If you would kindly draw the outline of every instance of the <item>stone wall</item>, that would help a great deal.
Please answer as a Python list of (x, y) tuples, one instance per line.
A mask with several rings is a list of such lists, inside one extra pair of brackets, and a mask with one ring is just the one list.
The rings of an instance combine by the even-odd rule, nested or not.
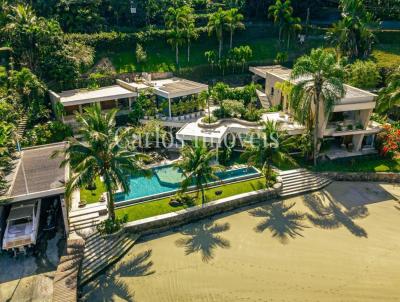
[(323, 172), (325, 173), (320, 173), (321, 175), (332, 179), (338, 181), (366, 181), (383, 182), (396, 183), (400, 183), (400, 173), (379, 172), (373, 173), (375, 172)]
[(165, 214), (147, 218), (127, 223), (125, 227), (128, 231), (145, 235), (169, 230), (172, 228), (185, 224), (210, 216), (217, 214), (240, 207), (267, 200), (271, 200), (277, 197), (282, 185), (281, 183), (276, 183), (273, 188), (265, 189), (241, 194), (214, 201), (208, 203), (203, 206), (196, 206), (175, 212)]

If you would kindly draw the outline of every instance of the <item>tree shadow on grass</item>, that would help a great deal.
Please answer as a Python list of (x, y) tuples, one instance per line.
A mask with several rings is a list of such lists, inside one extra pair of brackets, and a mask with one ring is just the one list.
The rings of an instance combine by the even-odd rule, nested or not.
[(295, 202), (289, 205), (285, 205), (284, 202), (277, 202), (270, 205), (263, 206), (250, 211), (249, 212), (250, 215), (257, 218), (264, 218), (254, 229), (256, 232), (261, 233), (268, 229), (269, 229), (273, 237), (278, 239), (283, 245), (289, 242), (289, 238), (294, 239), (298, 236), (304, 237), (301, 233), (307, 226), (303, 222), (306, 215), (297, 211), (291, 210), (295, 205)]
[(226, 231), (230, 229), (229, 223), (220, 224), (211, 222), (207, 222), (195, 224), (185, 228), (181, 233), (182, 235), (187, 236), (179, 239), (174, 243), (179, 247), (185, 247), (185, 254), (188, 255), (199, 252), (201, 255), (203, 262), (208, 262), (214, 258), (214, 253), (216, 248), (230, 248), (230, 242), (219, 235), (221, 233)]
[(133, 291), (129, 288), (128, 284), (119, 278), (122, 277), (142, 277), (151, 275), (156, 272), (152, 269), (153, 263), (150, 259), (152, 253), (151, 249), (134, 256), (132, 259), (118, 263), (108, 271), (94, 280), (83, 288), (84, 294), (81, 299), (83, 301), (114, 301), (116, 297), (125, 301), (134, 302), (135, 300)]
[(363, 206), (356, 206), (348, 209), (322, 191), (320, 194), (315, 193), (304, 196), (304, 204), (311, 210), (312, 214), (307, 214), (307, 217), (313, 225), (325, 229), (336, 229), (342, 227), (342, 226), (349, 230), (352, 234), (358, 237), (368, 237), (367, 231), (352, 220), (366, 218), (369, 214), (367, 207)]

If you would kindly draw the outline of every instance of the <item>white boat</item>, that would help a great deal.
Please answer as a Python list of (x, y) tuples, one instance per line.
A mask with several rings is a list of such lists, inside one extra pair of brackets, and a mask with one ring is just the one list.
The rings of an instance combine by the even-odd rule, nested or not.
[(3, 239), (3, 244), (2, 246), (3, 250), (12, 250), (16, 253), (18, 251), (24, 251), (25, 253), (27, 247), (30, 247), (36, 244), (38, 232), (41, 203), (41, 199), (13, 205), (11, 207)]

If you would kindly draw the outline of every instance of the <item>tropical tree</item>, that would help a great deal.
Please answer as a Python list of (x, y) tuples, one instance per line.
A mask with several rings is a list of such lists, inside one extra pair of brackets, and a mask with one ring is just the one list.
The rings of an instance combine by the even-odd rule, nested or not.
[(187, 46), (187, 61), (190, 62), (190, 53), (191, 41), (192, 39), (196, 40), (199, 36), (199, 33), (196, 27), (195, 22), (195, 17), (193, 12), (193, 8), (189, 7), (191, 6), (186, 5), (181, 8), (182, 12), (184, 16), (184, 25), (183, 34), (186, 40)]
[(275, 4), (272, 4), (268, 9), (268, 13), (269, 17), (273, 19), (274, 23), (278, 25), (279, 29), (279, 37), (278, 39), (280, 44), (282, 41), (282, 36), (283, 30), (287, 23), (290, 18), (292, 17), (293, 11), (290, 0), (276, 0)]
[(176, 59), (176, 64), (179, 65), (179, 46), (182, 45), (185, 39), (183, 30), (184, 28), (187, 17), (186, 15), (187, 9), (183, 7), (179, 8), (169, 7), (165, 15), (165, 24), (169, 31), (169, 37), (167, 41), (175, 47)]
[(294, 147), (294, 137), (289, 136), (277, 126), (276, 122), (269, 120), (263, 123), (263, 128), (260, 133), (253, 137), (245, 143), (245, 150), (242, 156), (249, 164), (261, 167), (266, 179), (267, 185), (270, 179), (272, 170), (271, 167), (273, 163), (293, 162), (293, 160), (288, 153), (290, 149)]
[(302, 30), (301, 19), (298, 17), (287, 16), (287, 18), (284, 27), (285, 32), (286, 30), (287, 36), (287, 50), (289, 50), (291, 38), (298, 32), (299, 32)]
[(327, 33), (327, 37), (331, 44), (337, 47), (337, 49), (342, 55), (346, 56), (350, 59), (361, 58), (366, 58), (371, 54), (373, 45), (376, 39), (374, 34), (371, 29), (377, 25), (377, 23), (373, 15), (365, 7), (363, 0), (340, 0), (340, 7), (342, 11), (342, 19), (335, 23)]
[(69, 197), (74, 190), (92, 184), (97, 177), (102, 177), (108, 195), (107, 202), (109, 215), (112, 220), (115, 220), (114, 202), (114, 193), (117, 188), (122, 187), (126, 193), (130, 191), (128, 177), (133, 174), (142, 172), (142, 160), (147, 157), (142, 154), (132, 151), (126, 143), (130, 129), (126, 129), (119, 131), (116, 127), (115, 117), (118, 110), (112, 110), (106, 114), (102, 114), (100, 105), (96, 105), (86, 108), (84, 113), (75, 115), (80, 126), (79, 133), (83, 139), (79, 140), (71, 138), (67, 147), (64, 151), (65, 155), (65, 159), (62, 163), (62, 165), (70, 164), (72, 175), (66, 186), (66, 195)]
[(182, 189), (185, 190), (194, 183), (199, 193), (200, 190), (202, 197), (202, 206), (205, 202), (205, 188), (210, 180), (217, 180), (218, 178), (215, 172), (222, 170), (221, 166), (212, 164), (212, 162), (217, 156), (217, 149), (210, 149), (201, 141), (196, 141), (194, 146), (190, 145), (185, 145), (181, 150), (182, 159), (176, 163), (175, 167), (181, 170), (184, 176), (184, 180), (182, 182)]
[(400, 65), (394, 73), (388, 78), (388, 82), (386, 87), (382, 88), (379, 93), (377, 112), (383, 113), (395, 108), (396, 106), (400, 106)]
[(246, 27), (245, 26), (242, 21), (243, 21), (243, 15), (239, 12), (237, 8), (233, 8), (227, 11), (226, 10), (226, 14), (225, 19), (226, 17), (225, 25), (228, 30), (230, 33), (230, 49), (232, 49), (233, 41), (233, 37), (234, 31), (239, 29), (243, 29)]
[(212, 72), (214, 68), (215, 63), (216, 64), (217, 59), (217, 55), (214, 50), (209, 50), (210, 51), (206, 51), (204, 54), (208, 62), (211, 66)]
[(314, 132), (313, 143), (313, 153), (314, 165), (316, 165), (318, 154), (318, 142), (321, 137), (320, 128), (321, 109), (327, 119), (335, 103), (345, 95), (345, 88), (343, 82), (344, 74), (343, 67), (336, 59), (334, 54), (320, 48), (312, 50), (310, 55), (306, 55), (299, 58), (295, 64), (290, 78), (295, 82), (290, 99), (290, 105), (298, 121), (304, 124), (310, 132), (312, 128)]
[(210, 35), (214, 32), (216, 36), (219, 43), (218, 57), (220, 61), (222, 56), (223, 42), (223, 35), (224, 29), (226, 26), (226, 11), (222, 10), (222, 8), (220, 8), (215, 12), (209, 16), (207, 27), (209, 35)]

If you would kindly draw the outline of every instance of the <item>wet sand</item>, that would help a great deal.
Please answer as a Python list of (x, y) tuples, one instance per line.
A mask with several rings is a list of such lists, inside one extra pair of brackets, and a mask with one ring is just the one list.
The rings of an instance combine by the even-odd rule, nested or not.
[(255, 207), (242, 209), (180, 228), (176, 231), (151, 237), (138, 244), (112, 269), (84, 288), (84, 301), (133, 301), (144, 302), (217, 301), (400, 301), (400, 205), (394, 198), (400, 191), (399, 186), (368, 183), (351, 183), (343, 182), (330, 185), (325, 191), (289, 199), (272, 204), (263, 202)]

